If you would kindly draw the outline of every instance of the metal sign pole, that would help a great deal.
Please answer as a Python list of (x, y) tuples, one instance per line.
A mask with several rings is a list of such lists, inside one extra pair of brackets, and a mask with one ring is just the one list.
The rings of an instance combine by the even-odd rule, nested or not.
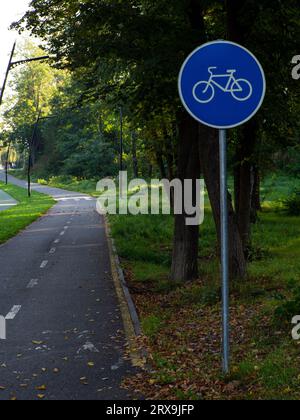
[[(178, 81), (179, 94), (184, 107), (195, 120), (211, 128), (219, 129), (220, 159), (220, 205), (222, 281), (222, 309), (223, 327), (222, 342), (223, 370), (224, 374), (228, 374), (230, 369), (230, 337), (229, 302), (230, 294), (229, 282), (230, 278), (229, 231), (228, 192), (227, 181), (227, 152), (226, 129), (232, 129), (242, 125), (254, 117), (263, 103), (266, 91), (266, 80), (263, 68), (258, 60), (251, 52), (241, 45), (229, 41), (217, 40), (200, 46), (193, 51), (186, 59), (181, 68)], [(224, 77), (233, 81), (224, 88), (215, 80), (219, 77)], [(222, 74), (222, 69), (226, 68), (226, 74)]]
[(227, 145), (226, 130), (221, 129), (219, 132), (220, 162), (220, 186), (221, 208), (221, 251), (222, 273), (222, 307), (223, 329), (223, 373), (228, 375), (229, 371), (230, 348), (229, 315), (229, 243), (228, 239), (229, 235), (228, 224), (228, 203), (227, 172)]

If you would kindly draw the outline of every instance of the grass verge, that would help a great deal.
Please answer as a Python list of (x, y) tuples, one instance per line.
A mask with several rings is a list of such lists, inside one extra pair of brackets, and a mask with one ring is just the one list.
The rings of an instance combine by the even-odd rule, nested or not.
[(0, 212), (0, 243), (4, 243), (33, 222), (46, 212), (50, 208), (56, 203), (51, 197), (32, 191), (32, 198), (28, 198), (26, 190), (22, 188), (12, 185), (6, 185), (0, 182), (0, 188), (18, 201), (19, 204), (6, 211)]
[[(69, 191), (79, 192), (81, 193), (88, 194), (95, 197), (99, 196), (96, 190), (97, 180), (81, 180), (75, 177), (69, 176), (53, 176), (46, 179), (38, 178), (33, 173), (32, 177), (32, 181), (38, 183), (42, 185), (63, 189)], [(13, 176), (19, 179), (26, 179), (26, 175), (23, 170), (11, 170), (10, 173)]]
[[(216, 250), (216, 236), (211, 210), (207, 204), (205, 222), (201, 227), (199, 260), (200, 274), (199, 280), (185, 285), (172, 284), (168, 277), (171, 259), (173, 220), (170, 216), (111, 216), (110, 221), (117, 248), (141, 319), (152, 364), (152, 371), (140, 373), (125, 383), (150, 399), (300, 399), (300, 373), (299, 342), (291, 340), (291, 319), (282, 319), (277, 316), (279, 308), (292, 298), (293, 289), (300, 286), (300, 217), (287, 217), (280, 204), (299, 181), (279, 177), (273, 185), (269, 181), (262, 187), (267, 199), (258, 222), (253, 228), (253, 251), (247, 280), (231, 284), (231, 333), (232, 367), (230, 376), (224, 378), (221, 372), (221, 319), (219, 263)], [(297, 308), (300, 315), (300, 301)]]

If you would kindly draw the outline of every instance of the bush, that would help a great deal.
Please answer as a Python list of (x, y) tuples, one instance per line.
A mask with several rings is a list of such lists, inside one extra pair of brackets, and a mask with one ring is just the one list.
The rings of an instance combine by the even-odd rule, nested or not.
[(38, 181), (38, 184), (43, 185), (48, 185), (48, 181), (44, 179), (38, 179), (37, 183)]
[(294, 289), (293, 293), (293, 297), (289, 300), (277, 307), (275, 311), (275, 318), (277, 319), (286, 321), (290, 322), (292, 318), (296, 315), (300, 314), (300, 287), (298, 287)]
[(290, 216), (300, 216), (300, 191), (296, 191), (291, 197), (284, 201), (284, 206)]
[(59, 176), (52, 176), (49, 181), (50, 186), (51, 185), (66, 184), (70, 184), (77, 180), (77, 179), (71, 176), (67, 175), (61, 175)]

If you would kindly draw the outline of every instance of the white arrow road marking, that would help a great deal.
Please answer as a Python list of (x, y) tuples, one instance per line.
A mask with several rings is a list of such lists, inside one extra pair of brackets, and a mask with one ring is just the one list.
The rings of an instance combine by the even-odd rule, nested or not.
[(27, 286), (27, 289), (33, 288), (38, 285), (38, 281), (37, 279), (34, 279), (30, 280), (30, 281)]
[(13, 306), (13, 307), (10, 311), (5, 318), (7, 320), (13, 320), (21, 309), (21, 306), (19, 305), (15, 305), (17, 306)]
[(56, 252), (56, 248), (54, 247), (50, 249), (49, 254), (54, 254)]
[(99, 353), (99, 350), (90, 342), (86, 342), (86, 344), (79, 348), (79, 351), (78, 349), (77, 354), (81, 354), (80, 353), (88, 351), (94, 353)]

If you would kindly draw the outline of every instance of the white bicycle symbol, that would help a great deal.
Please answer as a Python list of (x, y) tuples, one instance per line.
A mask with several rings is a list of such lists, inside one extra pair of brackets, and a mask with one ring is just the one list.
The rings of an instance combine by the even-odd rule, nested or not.
[[(208, 72), (210, 73), (210, 77), (208, 81), (201, 81), (196, 84), (193, 89), (193, 95), (195, 100), (201, 104), (205, 104), (210, 102), (215, 98), (216, 88), (218, 88), (225, 93), (230, 93), (236, 100), (241, 102), (246, 101), (252, 96), (253, 92), (253, 88), (251, 84), (248, 80), (244, 79), (236, 79), (234, 75), (238, 70), (227, 70), (227, 74), (214, 74), (213, 70), (217, 69), (217, 67), (209, 67)], [(220, 79), (228, 78), (228, 81), (225, 87), (218, 83), (215, 79)]]

